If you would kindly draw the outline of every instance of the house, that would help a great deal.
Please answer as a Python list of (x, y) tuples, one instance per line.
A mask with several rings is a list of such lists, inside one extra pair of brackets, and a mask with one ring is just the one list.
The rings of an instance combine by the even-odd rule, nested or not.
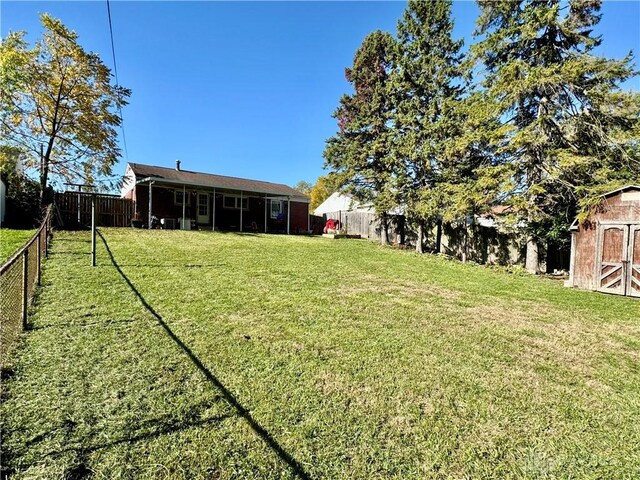
[(570, 228), (571, 234), (570, 275), (567, 286), (629, 296), (640, 297), (640, 186), (630, 185), (602, 195), (602, 199), (596, 210), (582, 223), (575, 221)]
[(182, 170), (178, 160), (174, 168), (170, 168), (133, 163), (127, 164), (121, 197), (133, 200), (136, 217), (150, 225), (152, 216), (164, 220), (163, 225), (170, 227), (174, 224), (188, 230), (193, 226), (215, 230), (246, 231), (289, 233), (300, 233), (309, 231), (309, 197), (286, 185), (262, 181)]

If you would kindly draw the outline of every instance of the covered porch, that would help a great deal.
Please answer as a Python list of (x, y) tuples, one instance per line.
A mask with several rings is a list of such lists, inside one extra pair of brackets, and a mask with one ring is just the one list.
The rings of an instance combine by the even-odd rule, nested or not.
[(146, 178), (136, 182), (136, 191), (135, 206), (136, 212), (151, 229), (153, 215), (161, 221), (160, 228), (203, 229), (226, 231), (277, 233), (301, 233), (309, 230), (308, 202), (304, 199), (273, 193), (231, 189), (177, 182), (165, 179)]

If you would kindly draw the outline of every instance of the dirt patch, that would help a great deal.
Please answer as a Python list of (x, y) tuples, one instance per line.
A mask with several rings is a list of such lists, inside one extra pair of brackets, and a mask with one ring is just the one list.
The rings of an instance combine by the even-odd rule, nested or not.
[(424, 296), (437, 297), (449, 300), (455, 300), (461, 298), (461, 293), (453, 290), (436, 285), (422, 282), (415, 282), (404, 280), (392, 281), (372, 275), (363, 275), (365, 276), (354, 278), (341, 288), (341, 294), (347, 297), (352, 297), (367, 294), (378, 294), (397, 297), (405, 296), (410, 297), (420, 297)]

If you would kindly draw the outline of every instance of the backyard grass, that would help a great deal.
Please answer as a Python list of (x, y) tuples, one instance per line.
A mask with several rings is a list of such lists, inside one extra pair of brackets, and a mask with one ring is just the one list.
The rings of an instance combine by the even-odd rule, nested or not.
[(2, 227), (4, 228), (0, 228), (0, 264), (5, 262), (9, 257), (27, 242), (36, 231), (33, 229), (9, 229)]
[(335, 241), (319, 238), (197, 232), (103, 229), (106, 245), (98, 238), (98, 267), (91, 268), (89, 233), (56, 233), (29, 331), (17, 356), (15, 372), (5, 383), (1, 408), (3, 472), (19, 478), (322, 478), (327, 479), (422, 478), (640, 478), (640, 303), (631, 299), (566, 289), (550, 280), (505, 274), (486, 268), (381, 247), (365, 241)]

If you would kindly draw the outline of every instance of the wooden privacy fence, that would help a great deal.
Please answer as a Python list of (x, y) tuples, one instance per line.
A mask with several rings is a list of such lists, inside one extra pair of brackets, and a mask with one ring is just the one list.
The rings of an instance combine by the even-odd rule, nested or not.
[(91, 225), (91, 206), (92, 196), (95, 195), (96, 201), (96, 222), (98, 226), (109, 227), (126, 227), (131, 225), (134, 209), (133, 201), (116, 195), (100, 194), (96, 194), (85, 192), (74, 192), (69, 191), (62, 193), (56, 193), (55, 197), (55, 201), (62, 223), (61, 228), (80, 228)]
[(41, 267), (43, 259), (47, 256), (51, 232), (51, 215), (52, 209), (49, 205), (41, 225), (28, 242), (5, 262), (0, 268), (0, 341), (2, 353), (0, 361), (0, 368), (5, 369), (8, 365), (8, 359), (15, 348), (20, 334), (28, 325), (28, 308), (36, 287), (40, 285)]
[[(351, 235), (359, 235), (363, 238), (374, 240), (380, 240), (381, 236), (381, 226), (379, 221), (374, 213), (363, 211), (355, 210), (353, 211), (344, 211), (330, 212), (325, 214), (326, 219), (334, 219), (340, 221), (341, 229), (344, 233)], [(388, 238), (391, 243), (403, 243), (405, 234), (403, 217), (400, 215), (388, 215)]]

